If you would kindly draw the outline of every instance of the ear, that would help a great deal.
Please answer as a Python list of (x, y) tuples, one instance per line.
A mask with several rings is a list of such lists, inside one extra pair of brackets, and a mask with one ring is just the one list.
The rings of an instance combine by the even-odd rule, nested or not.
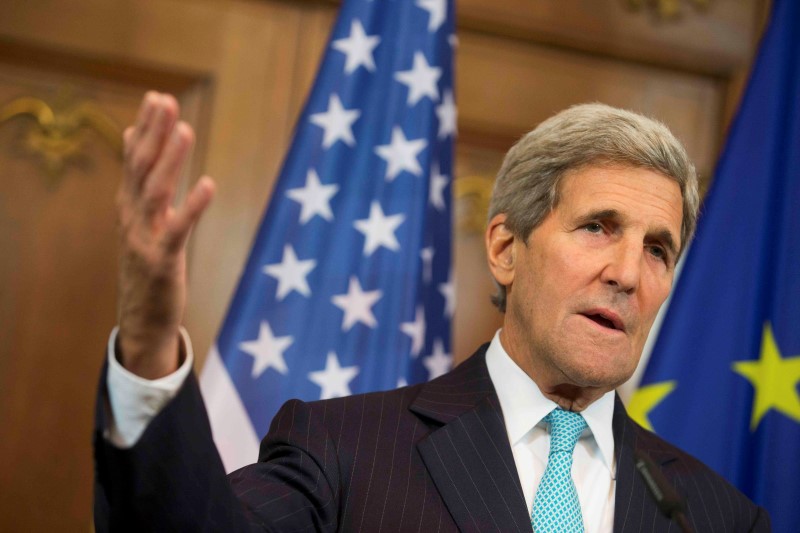
[(505, 224), (506, 218), (506, 214), (499, 214), (491, 219), (486, 230), (485, 237), (485, 242), (489, 267), (492, 274), (496, 281), (500, 284), (507, 287), (513, 282), (514, 275), (515, 257), (514, 236)]

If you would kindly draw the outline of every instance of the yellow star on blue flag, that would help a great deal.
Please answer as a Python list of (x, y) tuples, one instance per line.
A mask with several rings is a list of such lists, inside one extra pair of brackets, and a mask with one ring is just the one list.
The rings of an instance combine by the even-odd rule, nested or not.
[(655, 431), (649, 417), (650, 412), (657, 406), (676, 388), (676, 381), (668, 381), (661, 383), (656, 383), (640, 387), (633, 394), (628, 403), (627, 410), (630, 417), (641, 426), (650, 431)]
[(740, 361), (733, 364), (733, 370), (748, 379), (755, 389), (755, 398), (753, 404), (751, 423), (751, 429), (755, 430), (762, 418), (772, 409), (800, 423), (800, 396), (796, 387), (800, 381), (800, 355), (783, 359), (770, 327), (767, 323), (764, 328), (760, 358), (756, 361)]

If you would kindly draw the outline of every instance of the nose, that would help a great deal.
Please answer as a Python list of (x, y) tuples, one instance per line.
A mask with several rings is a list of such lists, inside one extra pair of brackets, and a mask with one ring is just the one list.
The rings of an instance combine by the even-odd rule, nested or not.
[(609, 250), (608, 262), (601, 273), (601, 281), (615, 288), (616, 291), (632, 294), (638, 289), (641, 279), (641, 273), (644, 250), (641, 243), (628, 242), (624, 241), (619, 242)]

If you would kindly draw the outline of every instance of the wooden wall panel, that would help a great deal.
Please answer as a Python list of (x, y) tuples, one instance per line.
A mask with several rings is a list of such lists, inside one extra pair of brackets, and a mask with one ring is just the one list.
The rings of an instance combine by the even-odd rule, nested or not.
[[(26, 150), (23, 140), (34, 120), (20, 117), (0, 125), (0, 250), (0, 391), (0, 445), (3, 467), (0, 471), (0, 531), (71, 530), (88, 527), (88, 509), (92, 473), (89, 436), (93, 425), (91, 414), (94, 393), (90, 385), (102, 360), (102, 347), (115, 320), (116, 272), (114, 194), (119, 167), (118, 154), (99, 135), (89, 134), (82, 158), (59, 178), (50, 177)], [(140, 91), (83, 78), (5, 66), (0, 71), (0, 104), (21, 96), (33, 96), (54, 102), (66, 86), (79, 98), (93, 101), (120, 124), (133, 118)]]
[[(153, 88), (175, 91), (146, 73), (156, 68), (178, 73), (187, 79), (205, 80), (212, 96), (203, 102), (194, 124), (200, 135), (202, 171), (213, 176), (219, 184), (217, 197), (193, 237), (190, 258), (190, 305), (186, 321), (193, 334), (199, 367), (203, 363), (230, 298), (289, 141), (290, 135), (313, 78), (337, 9), (334, 4), (315, 2), (205, 1), (167, 0), (161, 2), (88, 0), (77, 1), (41, 0), (7, 10), (0, 18), (0, 46), (4, 38), (15, 44), (32, 40), (39, 48), (58, 50), (61, 55), (93, 58), (100, 62), (122, 62), (138, 69), (139, 77), (151, 82)], [(198, 175), (187, 174), (191, 181)]]
[(718, 127), (724, 95), (723, 88), (716, 78), (587, 54), (468, 32), (460, 36), (459, 63), (457, 83), (459, 102), (470, 102), (460, 107), (460, 126), (467, 132), (480, 131), (485, 135), (518, 137), (552, 114), (576, 103), (598, 101), (652, 115), (668, 124), (683, 141), (697, 165), (707, 171), (713, 166), (720, 134)]
[(152, 66), (161, 65), (163, 70), (192, 71), (196, 73), (210, 73), (219, 60), (219, 43), (225, 30), (225, 22), (229, 9), (236, 10), (235, 2), (217, 2), (210, 0), (187, 1), (69, 0), (12, 0), (1, 5), (0, 33), (5, 39), (36, 43), (73, 55)]
[(595, 55), (620, 58), (629, 61), (663, 66), (710, 75), (728, 77), (730, 73), (747, 63), (759, 29), (759, 18), (763, 3), (759, 0), (713, 0), (709, 9), (694, 9), (690, 0), (680, 1), (681, 15), (676, 19), (660, 19), (654, 7), (655, 1), (643, 2), (650, 10), (633, 10), (627, 7), (629, 0), (502, 0), (491, 2), (480, 0), (461, 0), (459, 4), (461, 28), (482, 31), (585, 52)]
[[(91, 1), (41, 1), (0, 5), (0, 104), (19, 94), (48, 92), (70, 79), (123, 125), (132, 120), (145, 87), (174, 92), (181, 102), (185, 117), (198, 129), (198, 141), (183, 190), (205, 170), (219, 182), (218, 200), (192, 239), (190, 258), (190, 310), (187, 323), (195, 338), (200, 363), (217, 330), (284, 153), (306, 90), (295, 85), (310, 84), (335, 11), (332, 5), (281, 2)], [(17, 124), (0, 125), (0, 243), (5, 247), (0, 259), (0, 381), (5, 401), (0, 406), (0, 454), (6, 467), (0, 474), (0, 530), (77, 531), (89, 530), (92, 481), (90, 441), (95, 383), (106, 338), (115, 321), (116, 260), (113, 201), (120, 170), (117, 157), (106, 154), (93, 165), (72, 170), (62, 186), (50, 192), (35, 165), (18, 154), (1, 151), (19, 140)]]
[(503, 315), (490, 303), (490, 297), (496, 290), (487, 265), (482, 227), (485, 222), (489, 190), (505, 153), (512, 141), (508, 136), (489, 137), (481, 134), (461, 141), (457, 144), (455, 173), (458, 180), (474, 180), (482, 185), (484, 196), (476, 198), (475, 194), (464, 194), (465, 187), (459, 185), (466, 181), (457, 181), (455, 185), (456, 197), (454, 201), (455, 227), (453, 246), (455, 268), (456, 312), (453, 323), (453, 350), (454, 361), (461, 362), (470, 356), (479, 345), (490, 340), (502, 324)]

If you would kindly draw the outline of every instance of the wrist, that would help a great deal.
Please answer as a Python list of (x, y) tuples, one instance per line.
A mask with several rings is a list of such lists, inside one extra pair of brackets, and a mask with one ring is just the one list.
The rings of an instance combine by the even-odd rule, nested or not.
[(116, 342), (116, 353), (118, 361), (125, 369), (138, 376), (150, 380), (159, 379), (175, 372), (186, 358), (185, 348), (180, 339), (180, 332), (176, 331), (172, 333), (146, 337), (127, 335), (121, 327)]

